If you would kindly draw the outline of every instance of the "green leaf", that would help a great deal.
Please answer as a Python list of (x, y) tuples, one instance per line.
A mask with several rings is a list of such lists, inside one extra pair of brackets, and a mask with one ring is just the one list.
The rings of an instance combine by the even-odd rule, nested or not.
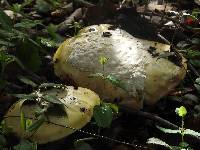
[(194, 50), (188, 49), (187, 52), (187, 56), (188, 58), (192, 58), (199, 57), (200, 56), (200, 52), (196, 50)]
[(179, 130), (168, 129), (158, 126), (156, 126), (158, 129), (165, 133), (175, 134), (180, 133), (182, 132)]
[(168, 58), (170, 56), (175, 56), (174, 52), (166, 52), (162, 54), (159, 54), (158, 58), (157, 56), (157, 60), (161, 58)]
[(23, 64), (17, 57), (13, 56), (13, 57), (15, 61), (19, 66), (19, 68), (20, 66), (22, 70), (23, 69), (24, 71), (25, 67)]
[[(37, 106), (34, 111), (34, 116), (37, 117), (38, 117), (43, 114), (47, 111), (47, 108), (42, 108), (39, 106)], [(52, 107), (48, 108), (48, 112), (49, 110), (49, 109)]]
[(6, 38), (9, 42), (9, 38), (10, 39), (14, 36), (16, 36), (14, 35), (16, 34), (11, 31), (6, 30), (2, 29), (0, 29), (0, 37), (5, 40)]
[(26, 128), (29, 128), (32, 124), (32, 120), (30, 119), (26, 119)]
[(191, 44), (198, 45), (200, 44), (200, 39), (198, 38), (192, 38), (191, 42), (193, 43)]
[(13, 3), (11, 10), (15, 12), (16, 13), (20, 13), (20, 12), (22, 9), (22, 5), (17, 3), (15, 3), (14, 5)]
[(198, 92), (199, 94), (200, 92), (200, 85), (198, 84), (194, 84), (195, 87)]
[(196, 88), (198, 93), (200, 93), (200, 78), (197, 78), (195, 81), (195, 83), (198, 83), (193, 85), (196, 87), (194, 88)]
[(190, 129), (185, 129), (184, 132), (184, 134), (191, 135), (196, 137), (200, 137), (200, 133), (192, 130)]
[(101, 65), (103, 65), (107, 63), (108, 60), (109, 59), (104, 56), (100, 56), (99, 61)]
[(0, 46), (4, 46), (11, 47), (15, 45), (16, 44), (14, 44), (11, 42), (0, 39)]
[(187, 113), (187, 111), (185, 107), (183, 106), (179, 107), (181, 108), (176, 108), (175, 112), (181, 117), (185, 117), (185, 116)]
[(104, 105), (98, 105), (94, 107), (94, 118), (96, 122), (99, 127), (105, 127), (103, 128), (110, 127), (113, 117), (113, 112), (111, 108), (107, 105), (103, 104)]
[(6, 125), (5, 121), (3, 120), (0, 125), (0, 133), (4, 135), (7, 135), (11, 133), (12, 131), (12, 129)]
[(29, 58), (30, 58), (28, 62), (27, 63), (28, 67), (31, 69), (33, 70), (31, 71), (37, 71), (41, 65), (42, 61), (41, 63), (41, 59), (38, 51), (34, 50), (30, 52), (31, 54)]
[(13, 24), (11, 18), (5, 14), (3, 10), (0, 8), (0, 25), (3, 29), (7, 30), (11, 30), (13, 26)]
[(47, 29), (47, 31), (50, 35), (52, 39), (58, 42), (60, 42), (64, 41), (64, 38), (57, 33), (57, 30), (58, 26), (53, 24), (49, 24), (51, 25), (48, 25), (46, 29)]
[[(26, 42), (25, 38), (26, 40), (29, 36), (29, 35), (19, 30), (13, 29), (12, 28), (12, 32), (13, 36), (9, 38), (13, 40), (14, 39), (18, 40), (17, 41), (21, 40), (22, 42)], [(22, 43), (17, 43), (18, 45)]]
[(28, 140), (24, 140), (22, 139), (19, 144), (14, 146), (14, 148), (13, 146), (14, 150), (37, 150), (37, 144), (29, 142)]
[(183, 97), (184, 100), (185, 98), (184, 102), (186, 100), (187, 102), (187, 100), (193, 103), (194, 103), (198, 104), (200, 99), (198, 98), (199, 97), (193, 94), (185, 94)]
[(52, 95), (46, 95), (41, 97), (43, 98), (43, 99), (48, 102), (55, 104), (63, 105), (63, 104), (56, 96)]
[(192, 59), (188, 61), (195, 67), (200, 68), (200, 60), (196, 59)]
[(30, 41), (30, 39), (25, 39), (24, 42), (20, 43), (19, 48), (17, 52), (17, 56), (22, 62), (26, 67), (34, 72), (38, 70), (41, 65), (42, 64), (41, 59), (39, 52), (40, 48), (37, 45)]
[(117, 105), (115, 104), (109, 103), (105, 103), (114, 111), (112, 112), (118, 113), (119, 111), (119, 109)]
[(0, 144), (1, 146), (5, 146), (6, 144), (6, 138), (2, 135), (0, 133)]
[(200, 78), (196, 78), (195, 82), (200, 85)]
[(105, 79), (109, 81), (114, 85), (121, 88), (122, 89), (126, 91), (127, 91), (127, 90), (124, 83), (121, 82), (123, 81), (121, 81), (114, 76), (112, 75), (108, 75), (108, 77), (107, 75)]
[(27, 127), (26, 131), (28, 132), (32, 132), (37, 130), (45, 121), (45, 117), (46, 116), (42, 115), (37, 118), (39, 119), (34, 122), (28, 127)]
[(55, 41), (48, 38), (42, 38), (41, 36), (40, 40), (41, 44), (47, 47), (53, 48), (58, 47), (59, 44)]
[(172, 147), (170, 145), (163, 141), (157, 138), (153, 137), (151, 138), (150, 138), (147, 140), (147, 144), (154, 144), (163, 146), (167, 148), (172, 149)]
[(37, 84), (32, 81), (29, 79), (23, 76), (20, 76), (18, 77), (20, 81), (24, 83), (33, 87), (37, 87)]
[(52, 8), (52, 6), (50, 4), (43, 0), (36, 0), (36, 5), (35, 6), (36, 10), (40, 13), (48, 13)]
[(188, 148), (189, 146), (189, 144), (185, 142), (180, 142), (179, 145), (181, 148)]
[(35, 100), (38, 96), (35, 94), (12, 94), (12, 96), (14, 96), (20, 99), (33, 100)]
[(47, 29), (47, 32), (52, 36), (50, 37), (55, 38), (56, 36), (56, 32), (58, 27), (56, 26), (58, 25), (50, 24), (49, 24), (46, 29)]
[(20, 113), (20, 125), (21, 127), (25, 132), (26, 128), (26, 121), (25, 116), (22, 110)]
[(42, 22), (40, 21), (42, 20), (34, 20), (26, 19), (22, 19), (21, 22), (15, 24), (14, 27), (17, 28), (22, 28), (29, 29), (34, 27), (38, 25), (42, 25), (43, 26)]
[(103, 79), (105, 78), (104, 75), (105, 74), (99, 73), (93, 73), (95, 74), (90, 74), (89, 77), (94, 78), (98, 78), (99, 77)]
[(50, 83), (43, 83), (38, 87), (41, 88), (51, 88), (62, 87), (63, 85), (62, 84)]
[(53, 108), (52, 106), (47, 108), (46, 107), (46, 111), (45, 108), (43, 109), (45, 113), (47, 110), (47, 114), (51, 116), (55, 116), (62, 117), (60, 116), (67, 117), (68, 117), (68, 115), (66, 111), (65, 112), (65, 108), (64, 104), (62, 105), (53, 105)]
[(24, 7), (31, 4), (34, 0), (24, 0), (23, 4), (22, 2), (22, 7)]
[(7, 65), (15, 60), (14, 59), (12, 56), (12, 55), (7, 54), (5, 51), (0, 51), (0, 61), (2, 64)]
[(11, 8), (10, 9), (15, 12), (18, 13), (19, 13), (23, 14), (22, 10), (25, 6), (29, 5), (34, 1), (32, 0), (24, 0), (23, 3), (19, 4), (17, 3), (13, 4)]

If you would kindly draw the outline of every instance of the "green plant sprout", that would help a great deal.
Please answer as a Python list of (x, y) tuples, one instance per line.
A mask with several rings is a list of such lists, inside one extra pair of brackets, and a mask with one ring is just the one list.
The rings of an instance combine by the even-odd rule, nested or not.
[[(106, 80), (110, 82), (114, 85), (126, 91), (127, 91), (127, 89), (125, 83), (123, 82), (113, 75), (110, 74), (106, 76), (105, 74), (104, 76), (104, 73), (98, 73), (100, 72), (92, 74), (88, 77), (96, 78), (100, 78), (104, 80)], [(105, 68), (105, 65), (108, 61), (110, 59), (104, 56), (100, 56), (99, 59), (99, 63), (101, 64), (102, 68), (102, 72), (104, 72)]]
[(104, 72), (105, 65), (108, 61), (109, 58), (108, 58), (104, 56), (100, 56), (99, 61), (99, 62), (102, 66)]
[(185, 129), (184, 126), (184, 117), (186, 116), (187, 112), (186, 108), (183, 106), (182, 106), (178, 108), (177, 107), (175, 111), (180, 118), (181, 116), (181, 127), (178, 129), (177, 130), (169, 129), (157, 126), (156, 127), (160, 130), (165, 133), (174, 134), (180, 134), (181, 136), (181, 141), (178, 146), (172, 146), (168, 144), (160, 139), (153, 137), (148, 139), (147, 142), (149, 144), (154, 144), (158, 145), (163, 146), (171, 150), (192, 150), (192, 148), (190, 148), (188, 143), (184, 141), (184, 136), (186, 135), (190, 135), (198, 138), (200, 137), (200, 133), (197, 132), (190, 129)]

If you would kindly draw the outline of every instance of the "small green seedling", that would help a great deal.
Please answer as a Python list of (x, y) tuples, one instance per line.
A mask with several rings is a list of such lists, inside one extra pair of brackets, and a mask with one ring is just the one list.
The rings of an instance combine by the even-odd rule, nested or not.
[(184, 117), (186, 116), (187, 112), (186, 108), (183, 106), (182, 106), (178, 108), (177, 107), (175, 111), (180, 118), (181, 116), (181, 127), (179, 129), (175, 130), (171, 129), (167, 129), (162, 127), (157, 126), (158, 129), (165, 133), (174, 134), (180, 134), (181, 136), (181, 141), (178, 146), (172, 146), (168, 144), (160, 139), (153, 137), (148, 139), (147, 142), (149, 144), (154, 144), (163, 146), (171, 150), (192, 150), (192, 148), (190, 148), (188, 143), (184, 141), (184, 136), (186, 135), (190, 135), (198, 138), (200, 137), (200, 133), (197, 132), (190, 129), (185, 129), (184, 126)]
[[(110, 74), (106, 75), (103, 73), (95, 73), (93, 74), (92, 74), (88, 77), (97, 78), (101, 78), (101, 79), (109, 81), (111, 83), (117, 87), (118, 87), (126, 91), (127, 91), (127, 88), (125, 83), (120, 80), (115, 76)], [(99, 62), (102, 66), (102, 72), (104, 72), (105, 66), (105, 65), (108, 61), (110, 59), (104, 56), (100, 56), (99, 58)]]
[(103, 71), (104, 71), (104, 67), (106, 63), (107, 63), (109, 58), (108, 58), (104, 56), (100, 56), (99, 61), (99, 62), (102, 66), (103, 67)]

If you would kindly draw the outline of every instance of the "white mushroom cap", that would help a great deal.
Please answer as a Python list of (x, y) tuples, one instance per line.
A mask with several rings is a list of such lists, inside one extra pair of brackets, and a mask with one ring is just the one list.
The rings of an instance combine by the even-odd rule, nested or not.
[[(111, 25), (106, 24), (96, 25), (87, 27), (81, 30), (78, 35), (63, 42), (54, 55), (54, 59), (55, 65), (54, 64), (55, 74), (62, 79), (69, 78), (73, 80), (79, 86), (88, 88), (99, 94), (102, 99), (110, 99), (111, 101), (116, 98), (120, 98), (122, 101), (121, 103), (129, 107), (140, 109), (143, 105), (143, 101), (148, 104), (155, 104), (161, 97), (165, 95), (173, 88), (184, 78), (186, 71), (186, 64), (183, 57), (180, 67), (166, 58), (158, 58), (158, 55), (163, 54), (166, 52), (170, 52), (170, 45), (168, 45), (152, 41), (145, 40), (133, 37), (125, 31), (118, 28), (114, 29), (111, 29)], [(98, 78), (91, 78), (90, 75), (97, 73), (102, 73), (106, 76), (111, 74), (121, 81), (126, 85), (126, 90), (123, 89), (114, 85), (109, 81)], [(109, 59), (104, 66), (104, 70), (103, 71), (102, 66), (99, 62), (99, 58), (103, 56)]]
[(42, 144), (57, 140), (69, 135), (76, 131), (71, 129), (63, 127), (62, 126), (70, 127), (72, 128), (79, 129), (86, 125), (90, 120), (93, 114), (93, 110), (94, 106), (100, 104), (100, 100), (97, 94), (92, 91), (88, 89), (79, 87), (77, 90), (72, 87), (68, 86), (64, 90), (60, 89), (52, 89), (45, 92), (41, 92), (41, 94), (46, 94), (55, 95), (64, 105), (64, 110), (67, 115), (59, 114), (60, 110), (56, 110), (54, 114), (47, 112), (47, 116), (48, 120), (45, 121), (37, 130), (32, 132), (28, 132), (24, 131), (20, 125), (20, 114), (22, 110), (26, 118), (30, 118), (30, 119), (34, 118), (34, 113), (37, 108), (37, 104), (23, 103), (23, 101), (19, 101), (14, 104), (8, 111), (5, 116), (5, 122), (7, 126), (12, 128), (13, 132), (18, 136), (22, 138), (27, 138), (38, 143), (38, 144)]

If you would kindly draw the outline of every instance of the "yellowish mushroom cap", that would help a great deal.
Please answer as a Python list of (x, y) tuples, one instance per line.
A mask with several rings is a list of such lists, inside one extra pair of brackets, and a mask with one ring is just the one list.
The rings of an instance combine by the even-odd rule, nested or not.
[(67, 136), (76, 131), (69, 128), (79, 129), (86, 125), (90, 120), (93, 114), (93, 110), (94, 106), (100, 104), (100, 100), (97, 94), (92, 91), (88, 89), (79, 87), (78, 89), (74, 89), (73, 87), (69, 86), (64, 89), (53, 89), (42, 92), (39, 94), (46, 95), (46, 94), (55, 95), (64, 105), (64, 114), (60, 113), (59, 114), (60, 110), (53, 110), (56, 112), (52, 113), (47, 111), (46, 115), (47, 115), (45, 122), (39, 127), (36, 131), (30, 132), (25, 131), (20, 125), (20, 116), (21, 110), (25, 114), (25, 118), (28, 118), (34, 121), (34, 114), (37, 108), (38, 104), (36, 103), (27, 103), (22, 100), (15, 103), (8, 111), (5, 116), (5, 122), (8, 127), (12, 128), (13, 132), (18, 136), (22, 138), (27, 138), (38, 143), (38, 144), (42, 144), (57, 140)]
[[(121, 99), (121, 104), (137, 109), (143, 108), (143, 102), (150, 105), (154, 105), (159, 99), (169, 93), (169, 91), (179, 84), (186, 74), (186, 61), (183, 57), (178, 65), (172, 61), (171, 61), (166, 58), (158, 57), (170, 51), (170, 45), (160, 43), (137, 38), (134, 37), (123, 30), (118, 28), (112, 28), (111, 25), (105, 24), (100, 24), (87, 27), (81, 30), (77, 36), (68, 39), (60, 45), (54, 56), (54, 66), (55, 74), (62, 79), (71, 79), (79, 86), (91, 89), (97, 93), (101, 98), (110, 100), (111, 102), (116, 99)], [(118, 79), (126, 86), (126, 90), (113, 84), (107, 80), (100, 78), (91, 78), (91, 74), (95, 74), (97, 73), (101, 73), (105, 76), (112, 75)], [(100, 57), (103, 56), (109, 60), (102, 66), (99, 62)]]

